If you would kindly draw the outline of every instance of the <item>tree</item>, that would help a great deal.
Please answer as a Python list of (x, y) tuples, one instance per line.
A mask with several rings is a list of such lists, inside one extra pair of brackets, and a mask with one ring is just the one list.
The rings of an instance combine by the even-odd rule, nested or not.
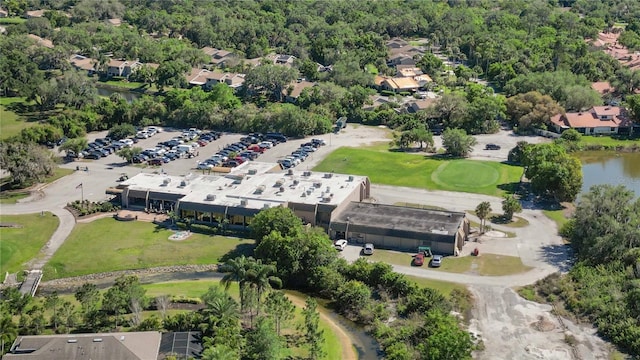
[(272, 284), (278, 288), (282, 287), (282, 281), (275, 275), (277, 272), (276, 266), (269, 264), (263, 264), (259, 258), (256, 262), (251, 263), (250, 267), (246, 274), (246, 278), (249, 286), (256, 290), (257, 298), (257, 315), (259, 316), (263, 294), (272, 288)]
[(438, 99), (432, 110), (434, 116), (440, 118), (446, 128), (458, 128), (462, 126), (468, 114), (469, 103), (467, 99), (463, 94), (456, 92), (446, 93)]
[(4, 355), (5, 351), (5, 344), (12, 344), (14, 340), (18, 334), (18, 327), (13, 321), (11, 314), (7, 312), (0, 309), (0, 355)]
[(134, 158), (142, 152), (142, 148), (138, 147), (125, 147), (123, 148), (117, 152), (117, 155), (128, 162), (128, 163), (132, 163)]
[(65, 142), (59, 147), (59, 151), (65, 151), (67, 155), (72, 155), (76, 156), (82, 152), (88, 145), (88, 140), (83, 137), (81, 138), (77, 138), (69, 139)]
[(518, 199), (513, 195), (510, 194), (505, 196), (502, 202), (502, 208), (504, 213), (504, 217), (507, 221), (511, 221), (514, 213), (518, 213), (522, 211), (522, 207)]
[(238, 354), (235, 350), (228, 346), (223, 344), (221, 344), (214, 346), (205, 348), (202, 354), (201, 360), (237, 360), (240, 358)]
[(115, 327), (116, 331), (118, 330), (118, 326), (120, 315), (125, 313), (128, 308), (129, 304), (127, 294), (117, 287), (113, 286), (114, 287), (109, 288), (105, 294), (102, 305), (102, 309), (114, 315)]
[(450, 155), (458, 157), (466, 157), (473, 150), (473, 146), (477, 143), (476, 139), (472, 136), (467, 134), (463, 129), (446, 129), (442, 134), (442, 140), (443, 146), (447, 151)]
[(566, 99), (563, 104), (565, 109), (569, 111), (575, 111), (577, 112), (587, 110), (587, 109), (597, 105), (602, 105), (602, 99), (599, 93), (594, 90), (590, 87), (579, 85), (575, 85), (567, 88), (567, 94)]
[(246, 341), (245, 354), (247, 359), (257, 360), (268, 359), (272, 359), (276, 360), (281, 358), (280, 351), (282, 347), (281, 341), (279, 337), (276, 333), (273, 325), (270, 319), (265, 317), (258, 318), (258, 320), (255, 328), (248, 333), (246, 337)]
[(156, 71), (156, 82), (159, 89), (163, 89), (165, 87), (174, 87), (178, 88), (187, 86), (185, 75), (189, 72), (190, 68), (189, 64), (181, 61), (167, 61), (160, 64)]
[(514, 164), (518, 164), (518, 165), (522, 163), (523, 157), (527, 147), (532, 145), (525, 141), (518, 141), (515, 147), (510, 150), (508, 156), (508, 160), (509, 162)]
[(163, 321), (165, 319), (167, 315), (167, 311), (170, 305), (171, 301), (168, 295), (162, 295), (157, 297), (155, 301), (157, 309), (161, 312), (160, 313)]
[(371, 290), (363, 282), (352, 280), (343, 284), (337, 291), (335, 296), (336, 308), (340, 313), (352, 316), (357, 314), (358, 310), (363, 308), (370, 302), (371, 294)]
[(323, 358), (325, 355), (323, 348), (324, 339), (323, 330), (319, 328), (319, 314), (317, 311), (317, 303), (314, 298), (309, 297), (306, 299), (305, 308), (303, 309), (304, 323), (304, 337), (309, 349), (310, 359), (314, 360)]
[(101, 298), (101, 295), (97, 289), (96, 285), (89, 283), (84, 283), (74, 294), (75, 299), (81, 304), (82, 309), (85, 314), (97, 308)]
[(71, 327), (75, 326), (77, 320), (76, 318), (76, 314), (74, 305), (69, 301), (64, 301), (61, 306), (60, 313), (61, 322), (64, 326), (67, 334), (69, 333)]
[(636, 124), (640, 124), (640, 94), (636, 94), (638, 95), (633, 95), (625, 97), (625, 101), (627, 105), (627, 109), (629, 110), (631, 117)]
[(55, 168), (55, 164), (51, 153), (40, 147), (31, 143), (23, 143), (2, 141), (0, 144), (0, 167), (7, 171), (11, 174), (11, 183), (17, 186), (24, 187), (44, 180), (47, 176), (51, 176)]
[(131, 124), (119, 124), (115, 125), (109, 129), (108, 137), (114, 140), (120, 140), (136, 134), (136, 127)]
[(442, 69), (444, 64), (443, 61), (433, 54), (428, 52), (424, 54), (416, 64), (417, 68), (418, 67), (426, 74), (433, 76), (437, 75)]
[(58, 326), (59, 319), (58, 314), (58, 310), (61, 300), (58, 295), (56, 291), (52, 292), (54, 293), (49, 294), (45, 297), (45, 301), (44, 305), (46, 309), (52, 309), (51, 321), (53, 324), (55, 329), (57, 330)]
[(260, 211), (254, 218), (251, 224), (252, 234), (258, 243), (267, 235), (274, 231), (284, 237), (297, 235), (302, 230), (302, 223), (299, 217), (294, 214), (292, 210), (286, 207), (275, 207)]
[(525, 175), (530, 181), (533, 190), (536, 194), (550, 197), (556, 201), (573, 201), (582, 188), (582, 166), (580, 160), (573, 156), (567, 153), (564, 147), (552, 143), (550, 144), (539, 144), (526, 147), (523, 156), (522, 163), (525, 168)]
[(294, 316), (295, 307), (292, 302), (288, 299), (282, 291), (272, 291), (267, 297), (265, 303), (266, 311), (273, 319), (276, 333), (280, 336), (282, 325), (288, 320), (292, 319)]
[(521, 94), (506, 99), (506, 113), (511, 124), (520, 131), (536, 128), (545, 129), (552, 116), (563, 113), (564, 111), (561, 106), (548, 95), (543, 95), (535, 90), (527, 93)]
[(487, 201), (486, 201), (479, 203), (475, 210), (476, 214), (476, 215), (480, 220), (481, 221), (480, 226), (480, 233), (484, 233), (484, 229), (485, 221), (487, 217), (491, 212), (492, 211), (490, 203)]
[(423, 339), (417, 346), (418, 351), (423, 359), (434, 360), (462, 360), (471, 359), (471, 352), (473, 348), (473, 344), (470, 334), (459, 327), (457, 323), (456, 318), (439, 310), (428, 311), (425, 317), (423, 324), (415, 334), (416, 338)]
[(250, 267), (250, 263), (254, 261), (254, 259), (250, 257), (248, 258), (243, 255), (241, 256), (230, 260), (225, 263), (222, 270), (225, 274), (221, 281), (221, 283), (228, 292), (232, 282), (237, 282), (239, 286), (239, 292), (240, 298), (241, 310), (243, 312), (246, 304), (247, 276), (247, 272)]
[(640, 231), (638, 227), (640, 220), (640, 201), (632, 191), (623, 186), (595, 185), (588, 192), (582, 195), (574, 213), (574, 224), (570, 239), (573, 247), (579, 259), (587, 262), (592, 265), (605, 264), (622, 259), (640, 246)]
[(245, 77), (245, 87), (248, 89), (249, 93), (262, 93), (269, 96), (273, 101), (281, 101), (283, 98), (283, 92), (290, 83), (295, 80), (298, 76), (297, 70), (292, 68), (270, 64), (263, 64), (265, 65), (260, 65), (248, 71)]
[(564, 131), (562, 133), (560, 138), (567, 141), (576, 143), (580, 141), (582, 135), (576, 130), (572, 128)]

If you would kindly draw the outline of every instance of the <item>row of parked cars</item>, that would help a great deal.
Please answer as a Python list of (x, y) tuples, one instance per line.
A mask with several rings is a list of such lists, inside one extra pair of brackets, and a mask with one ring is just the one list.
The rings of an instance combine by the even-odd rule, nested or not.
[(209, 170), (215, 167), (235, 167), (245, 162), (255, 160), (266, 151), (279, 143), (288, 140), (281, 133), (276, 136), (270, 136), (257, 133), (253, 133), (241, 138), (239, 142), (227, 145), (223, 149), (204, 161), (198, 164), (197, 169), (204, 170)]
[(153, 166), (160, 166), (176, 159), (192, 157), (199, 147), (204, 147), (209, 143), (220, 138), (221, 134), (218, 132), (210, 132), (204, 133), (197, 129), (193, 128), (169, 140), (158, 143), (155, 148), (150, 148), (144, 150), (133, 158), (133, 163), (147, 163)]
[(321, 139), (312, 139), (311, 141), (303, 144), (297, 149), (292, 152), (291, 155), (285, 158), (278, 161), (282, 168), (286, 169), (294, 167), (305, 161), (310, 154), (314, 152), (320, 147), (326, 145), (325, 141)]
[[(97, 139), (93, 142), (89, 143), (88, 145), (79, 155), (85, 159), (91, 159), (96, 160), (109, 155), (125, 147), (131, 147), (135, 143), (137, 143), (137, 139), (131, 139), (113, 140), (107, 137)], [(67, 155), (74, 157), (73, 153)]]

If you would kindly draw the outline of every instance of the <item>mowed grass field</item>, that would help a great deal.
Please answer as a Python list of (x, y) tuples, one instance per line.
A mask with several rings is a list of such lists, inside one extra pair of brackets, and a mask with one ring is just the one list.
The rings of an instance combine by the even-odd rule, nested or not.
[(212, 236), (194, 233), (188, 239), (181, 241), (172, 241), (168, 239), (172, 232), (147, 222), (119, 222), (111, 218), (105, 218), (88, 223), (77, 225), (65, 242), (45, 267), (44, 272), (44, 279), (59, 278), (111, 271), (146, 268), (158, 266), (193, 264), (214, 264), (220, 262), (222, 257), (231, 252), (248, 254), (253, 250), (254, 240), (217, 236)]
[(16, 224), (21, 227), (0, 227), (0, 278), (3, 279), (6, 272), (13, 273), (23, 269), (23, 264), (35, 257), (50, 238), (57, 228), (59, 224), (58, 218), (50, 212), (45, 212), (43, 217), (39, 212), (38, 214), (16, 215), (0, 215), (0, 223), (7, 224)]
[(29, 122), (24, 118), (12, 111), (7, 109), (7, 106), (15, 103), (24, 102), (26, 98), (12, 97), (8, 98), (4, 97), (0, 99), (0, 139), (5, 139), (19, 134), (21, 130), (32, 125), (36, 122)]
[(445, 160), (428, 157), (420, 155), (375, 150), (364, 148), (352, 148), (344, 147), (336, 150), (313, 169), (319, 171), (361, 175), (368, 176), (373, 183), (422, 188), (434, 190), (442, 190), (475, 193), (499, 196), (511, 190), (519, 181), (523, 171), (522, 167), (487, 161), (481, 161), (461, 159)]

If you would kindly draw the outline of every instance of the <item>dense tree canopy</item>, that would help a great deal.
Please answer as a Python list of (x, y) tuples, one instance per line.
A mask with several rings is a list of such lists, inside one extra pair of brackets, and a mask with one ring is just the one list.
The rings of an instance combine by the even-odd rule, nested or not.
[(582, 166), (579, 159), (567, 153), (565, 149), (560, 145), (552, 144), (539, 144), (525, 147), (522, 159), (522, 163), (525, 167), (525, 176), (530, 180), (533, 191), (537, 194), (547, 196), (556, 201), (572, 201), (576, 198), (580, 191), (582, 186)]

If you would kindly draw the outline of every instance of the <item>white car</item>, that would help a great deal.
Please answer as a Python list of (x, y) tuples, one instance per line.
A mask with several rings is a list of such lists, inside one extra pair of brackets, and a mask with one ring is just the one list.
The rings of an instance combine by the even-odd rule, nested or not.
[(372, 255), (374, 251), (374, 245), (370, 243), (366, 243), (368, 244), (365, 244), (363, 250), (363, 254), (368, 255)]
[(131, 139), (128, 138), (120, 140), (124, 145), (125, 143), (125, 146), (130, 147), (134, 144), (133, 140)]
[(268, 141), (264, 141), (258, 144), (259, 147), (269, 149), (273, 147), (273, 143)]
[(347, 245), (347, 240), (343, 239), (340, 239), (335, 241), (334, 245), (337, 251), (343, 251)]
[(141, 131), (136, 134), (136, 138), (141, 139), (145, 139), (149, 138), (149, 133), (145, 131)]

